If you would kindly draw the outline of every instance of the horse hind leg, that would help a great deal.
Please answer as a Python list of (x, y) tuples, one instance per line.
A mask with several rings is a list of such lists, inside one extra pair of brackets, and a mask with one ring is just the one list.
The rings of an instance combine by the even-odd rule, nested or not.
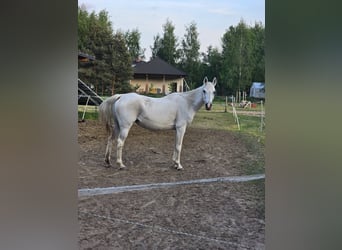
[(106, 150), (105, 155), (105, 161), (106, 165), (104, 166), (109, 167), (113, 166), (111, 164), (111, 156), (113, 141), (115, 137), (115, 133), (114, 129), (113, 129), (108, 137), (107, 142)]
[(128, 135), (128, 133), (130, 129), (130, 127), (126, 128), (121, 128), (120, 131), (119, 135), (117, 139), (117, 161), (116, 161), (119, 166), (119, 169), (123, 169), (127, 167), (123, 164), (122, 157), (122, 152), (125, 141)]

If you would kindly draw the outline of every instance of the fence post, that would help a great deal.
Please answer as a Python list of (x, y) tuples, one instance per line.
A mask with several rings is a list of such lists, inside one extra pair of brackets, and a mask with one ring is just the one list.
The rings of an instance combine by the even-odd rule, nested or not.
[(82, 121), (84, 121), (85, 115), (88, 105), (89, 99), (90, 101), (90, 96), (88, 95), (87, 101), (85, 106), (84, 109), (83, 116), (82, 117)]
[(227, 105), (228, 100), (227, 102), (227, 95), (225, 98), (225, 111), (223, 112), (227, 112), (227, 107), (228, 103)]
[(240, 130), (240, 126), (238, 117), (235, 107), (235, 101), (234, 98), (232, 104), (233, 114), (234, 118), (236, 123), (237, 123), (238, 127), (238, 130)]
[(264, 124), (263, 119), (263, 102), (261, 99), (261, 114), (260, 118), (261, 116), (260, 127), (260, 131), (264, 130), (263, 129), (263, 122)]

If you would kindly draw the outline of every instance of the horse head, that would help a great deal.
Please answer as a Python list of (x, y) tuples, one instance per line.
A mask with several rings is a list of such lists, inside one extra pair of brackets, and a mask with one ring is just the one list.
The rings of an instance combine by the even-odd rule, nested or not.
[(212, 104), (215, 94), (215, 86), (217, 82), (217, 81), (216, 77), (214, 77), (212, 82), (209, 82), (207, 77), (205, 77), (203, 81), (203, 101), (205, 105), (206, 110), (211, 110)]

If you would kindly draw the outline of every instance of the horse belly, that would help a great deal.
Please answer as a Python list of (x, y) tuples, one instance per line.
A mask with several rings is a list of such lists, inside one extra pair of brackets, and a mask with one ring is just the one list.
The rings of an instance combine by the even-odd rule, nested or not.
[(154, 130), (162, 130), (173, 129), (175, 128), (175, 124), (174, 119), (170, 118), (162, 118), (157, 116), (153, 116), (149, 115), (151, 116), (139, 116), (136, 122), (139, 126), (149, 129)]
[(147, 119), (137, 119), (136, 123), (140, 126), (147, 129), (154, 130), (161, 130), (174, 129), (175, 127), (174, 123), (165, 123), (156, 121), (152, 121)]

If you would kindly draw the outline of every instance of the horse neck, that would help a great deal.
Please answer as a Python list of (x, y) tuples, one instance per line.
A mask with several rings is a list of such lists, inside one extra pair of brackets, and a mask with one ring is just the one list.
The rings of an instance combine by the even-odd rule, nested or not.
[(182, 93), (186, 96), (188, 103), (189, 107), (190, 107), (196, 112), (202, 107), (204, 103), (203, 101), (202, 94), (203, 88), (202, 86), (188, 92), (186, 92)]

